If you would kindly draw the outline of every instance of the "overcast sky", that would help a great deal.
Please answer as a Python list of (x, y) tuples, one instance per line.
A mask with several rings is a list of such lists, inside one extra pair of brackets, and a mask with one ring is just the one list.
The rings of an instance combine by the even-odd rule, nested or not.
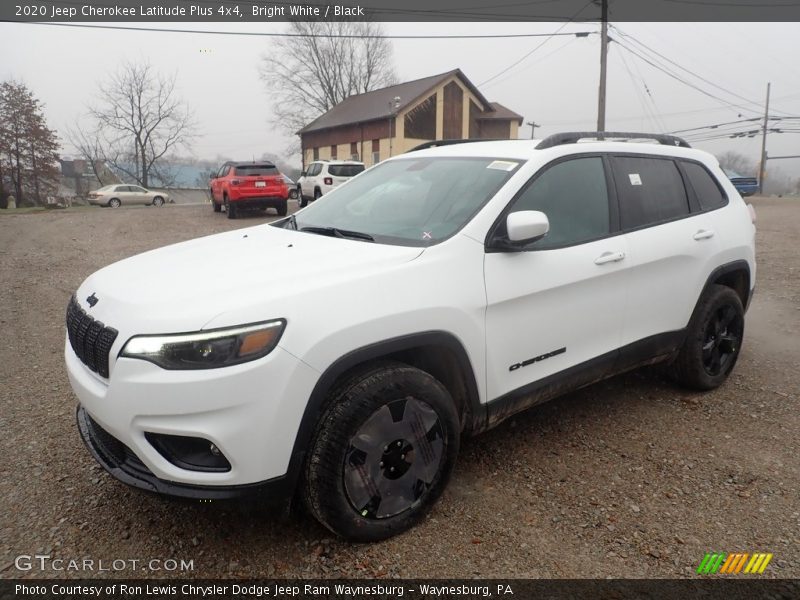
[[(269, 152), (281, 154), (287, 143), (270, 125), (270, 95), (258, 78), (257, 66), (270, 47), (270, 38), (256, 37), (78, 29), (41, 25), (0, 23), (0, 78), (23, 80), (44, 103), (50, 125), (59, 131), (74, 123), (94, 97), (96, 86), (124, 60), (148, 60), (165, 74), (177, 73), (179, 92), (193, 109), (202, 134), (188, 153), (200, 158), (228, 157), (243, 160)], [(710, 98), (655, 69), (612, 43), (609, 59), (607, 130), (671, 131), (762, 116), (766, 84), (772, 82), (771, 114), (800, 116), (800, 23), (616, 23), (617, 28), (658, 53), (737, 96), (727, 93), (672, 66), (683, 78), (723, 100)], [(497, 101), (543, 126), (536, 131), (537, 137), (563, 130), (596, 130), (597, 92), (599, 73), (599, 35), (586, 38), (554, 37), (508, 72), (480, 85), (540, 45), (545, 38), (477, 40), (393, 40), (394, 58), (399, 81), (414, 79), (460, 67), (491, 101)], [(554, 32), (561, 24), (535, 23), (385, 23), (386, 34), (466, 34)], [(133, 24), (132, 26), (247, 31), (282, 31), (286, 24), (170, 24)], [(730, 149), (756, 158), (760, 150), (760, 138), (698, 142), (692, 144), (718, 154)], [(800, 132), (769, 135), (769, 155), (800, 154)], [(779, 166), (784, 171), (800, 177), (800, 161), (785, 161)], [(599, 31), (598, 23), (568, 25), (563, 31)], [(519, 137), (530, 137), (530, 127), (522, 126)], [(800, 130), (800, 119), (791, 127)]]

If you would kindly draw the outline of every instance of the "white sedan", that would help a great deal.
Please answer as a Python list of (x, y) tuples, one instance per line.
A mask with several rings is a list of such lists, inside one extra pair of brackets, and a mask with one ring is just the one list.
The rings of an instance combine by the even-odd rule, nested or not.
[(125, 205), (146, 205), (163, 206), (169, 199), (169, 195), (163, 192), (157, 191), (151, 191), (139, 186), (126, 184), (116, 185), (117, 184), (103, 187), (88, 194), (89, 203), (93, 205), (106, 206), (115, 208)]

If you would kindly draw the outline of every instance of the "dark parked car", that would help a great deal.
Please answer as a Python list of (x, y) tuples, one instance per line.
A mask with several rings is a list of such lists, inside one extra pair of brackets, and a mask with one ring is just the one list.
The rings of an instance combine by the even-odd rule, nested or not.
[(750, 196), (758, 192), (759, 187), (757, 178), (751, 177), (743, 176), (733, 171), (725, 170), (725, 173), (733, 184), (742, 197)]

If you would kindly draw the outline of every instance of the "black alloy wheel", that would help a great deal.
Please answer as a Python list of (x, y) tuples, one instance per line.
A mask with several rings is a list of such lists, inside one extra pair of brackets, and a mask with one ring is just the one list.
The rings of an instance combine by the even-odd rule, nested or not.
[(711, 390), (722, 384), (735, 366), (741, 350), (744, 334), (744, 312), (741, 299), (735, 290), (726, 286), (713, 284), (704, 294), (697, 305), (688, 326), (685, 340), (671, 368), (672, 375), (680, 383), (691, 388), (701, 390)]
[(383, 361), (358, 367), (333, 387), (311, 443), (304, 474), (303, 494), (307, 508), (328, 529), (347, 539), (364, 542), (386, 539), (411, 527), (424, 517), (444, 489), (455, 464), (460, 442), (460, 421), (453, 400), (445, 387), (427, 372), (399, 362)]

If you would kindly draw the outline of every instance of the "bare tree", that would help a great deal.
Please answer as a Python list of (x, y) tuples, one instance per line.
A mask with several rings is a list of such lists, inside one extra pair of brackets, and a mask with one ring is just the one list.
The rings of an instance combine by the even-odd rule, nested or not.
[[(371, 22), (290, 22), (288, 32), (296, 37), (278, 38), (268, 53), (262, 56), (259, 72), (272, 102), (273, 124), (289, 136), (293, 136), (298, 130), (348, 97), (390, 85), (396, 81), (393, 65), (391, 44), (383, 37), (382, 26)], [(293, 154), (300, 147), (295, 143), (291, 149)]]
[(194, 136), (195, 125), (187, 105), (176, 94), (176, 76), (165, 77), (155, 71), (149, 63), (139, 64), (127, 62), (104, 83), (100, 85), (99, 103), (89, 108), (89, 116), (94, 122), (90, 130), (82, 130), (81, 125), (71, 132), (70, 139), (74, 146), (92, 162), (99, 159), (144, 187), (149, 187), (152, 176), (170, 178), (164, 161), (165, 157), (190, 141)]
[[(112, 183), (101, 167), (105, 160), (103, 147), (97, 132), (87, 130), (78, 125), (75, 128), (66, 128), (66, 138), (68, 142), (88, 164), (96, 181), (101, 186)], [(76, 184), (76, 191), (81, 192)]]
[(726, 151), (717, 157), (722, 168), (746, 176), (754, 175), (756, 171), (756, 163), (744, 155), (734, 151)]

